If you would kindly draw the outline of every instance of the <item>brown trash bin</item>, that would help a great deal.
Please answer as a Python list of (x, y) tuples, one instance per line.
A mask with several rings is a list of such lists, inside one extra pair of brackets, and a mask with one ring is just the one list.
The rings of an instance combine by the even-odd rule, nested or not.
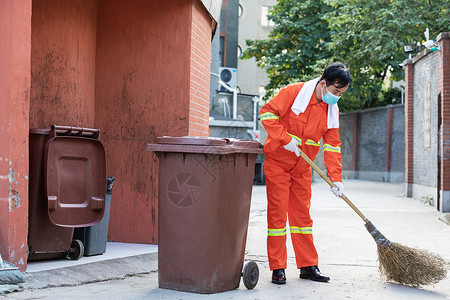
[[(253, 141), (218, 138), (183, 137), (161, 137), (156, 139), (156, 144), (148, 144), (146, 150), (155, 152), (159, 158), (159, 197), (158, 214), (159, 236), (158, 254), (159, 276), (159, 287), (176, 290), (199, 293), (215, 293), (236, 289), (239, 285), (243, 267), (256, 155), (262, 152), (259, 142)], [(257, 266), (254, 262), (252, 274), (253, 288), (258, 279)], [(244, 275), (244, 284), (248, 287)]]
[(66, 256), (73, 259), (78, 259), (83, 256), (83, 244), (79, 241), (72, 241), (74, 228), (94, 225), (101, 221), (105, 210), (106, 188), (106, 164), (104, 147), (99, 139), (99, 130), (95, 129), (61, 126), (52, 126), (52, 129), (30, 129), (29, 156), (29, 219), (28, 242), (28, 261), (57, 258)]

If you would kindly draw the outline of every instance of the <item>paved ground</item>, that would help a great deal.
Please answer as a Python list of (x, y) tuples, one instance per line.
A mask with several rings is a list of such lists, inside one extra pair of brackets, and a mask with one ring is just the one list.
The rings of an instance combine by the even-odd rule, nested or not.
[[(158, 288), (157, 253), (150, 253), (82, 265), (26, 274), (28, 278), (21, 291), (7, 294), (5, 299), (201, 299), (205, 298), (216, 299), (392, 299), (450, 299), (450, 277), (433, 286), (429, 286), (419, 289), (386, 282), (379, 275), (376, 254), (376, 244), (364, 227), (361, 219), (341, 200), (334, 197), (324, 182), (315, 182), (313, 186), (313, 198), (311, 213), (314, 220), (314, 236), (319, 254), (321, 271), (332, 278), (329, 283), (320, 283), (299, 279), (292, 248), (289, 243), (288, 254), (287, 284), (282, 286), (273, 285), (270, 281), (271, 273), (268, 269), (266, 251), (266, 202), (264, 186), (254, 186), (246, 250), (246, 260), (257, 261), (260, 271), (260, 278), (255, 290), (246, 290), (242, 283), (238, 289), (222, 293), (204, 295), (167, 290)], [(346, 194), (388, 239), (416, 248), (424, 248), (436, 253), (450, 261), (450, 226), (443, 221), (448, 215), (437, 212), (434, 208), (419, 201), (404, 197), (403, 184), (396, 184), (351, 180), (345, 180), (344, 185)]]

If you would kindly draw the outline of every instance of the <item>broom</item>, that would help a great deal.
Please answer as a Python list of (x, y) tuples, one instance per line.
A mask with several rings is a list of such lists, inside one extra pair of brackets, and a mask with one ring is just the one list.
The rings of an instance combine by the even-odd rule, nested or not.
[(7, 284), (15, 284), (24, 282), (24, 277), (22, 273), (11, 263), (5, 261), (4, 262), (0, 254), (0, 285)]
[[(404, 285), (408, 285), (414, 287), (419, 287), (424, 285), (433, 284), (447, 277), (447, 272), (448, 262), (438, 255), (425, 250), (417, 250), (388, 240), (362, 213), (343, 193), (341, 198), (360, 216), (365, 223), (366, 228), (372, 236), (377, 245), (378, 258), (379, 262), (379, 270), (381, 274), (385, 276), (388, 281), (394, 281)], [(332, 187), (337, 187), (318, 167), (308, 156), (299, 149), (301, 157)]]

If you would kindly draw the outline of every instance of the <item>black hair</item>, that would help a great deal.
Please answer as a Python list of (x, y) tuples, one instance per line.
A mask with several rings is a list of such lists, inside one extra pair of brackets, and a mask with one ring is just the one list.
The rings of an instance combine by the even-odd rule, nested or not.
[(337, 62), (329, 65), (325, 68), (320, 80), (325, 80), (327, 85), (328, 86), (337, 84), (337, 88), (342, 88), (348, 85), (352, 82), (350, 71), (343, 63)]

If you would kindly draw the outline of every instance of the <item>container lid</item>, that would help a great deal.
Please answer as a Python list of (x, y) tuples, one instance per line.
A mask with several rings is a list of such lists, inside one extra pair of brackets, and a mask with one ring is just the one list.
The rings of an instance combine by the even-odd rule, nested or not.
[(99, 138), (100, 130), (98, 129), (85, 128), (81, 127), (67, 126), (51, 125), (51, 129), (31, 128), (29, 130), (30, 136), (31, 134), (38, 135), (49, 135), (52, 137), (57, 135), (70, 136), (80, 136), (92, 138), (97, 139)]
[(156, 140), (156, 143), (159, 144), (186, 145), (191, 145), (212, 146), (225, 146), (228, 144), (226, 139), (222, 138), (208, 137), (182, 136), (184, 137), (173, 137), (166, 136), (162, 137), (158, 137)]
[(42, 129), (34, 128), (30, 128), (29, 131), (30, 134), (34, 134), (49, 135), (50, 131), (50, 129)]
[(101, 142), (97, 139), (69, 136), (56, 136), (48, 140), (45, 152), (45, 158), (44, 181), (48, 207), (48, 215), (51, 222), (56, 225), (64, 227), (85, 227), (94, 225), (100, 222), (103, 217), (105, 208), (106, 190), (106, 164), (104, 147)]
[(171, 137), (165, 136), (156, 138), (156, 144), (147, 144), (146, 151), (163, 152), (197, 153), (219, 154), (248, 153), (258, 154), (263, 152), (259, 142), (251, 140), (242, 140), (230, 138), (202, 137), (187, 136), (181, 137)]

